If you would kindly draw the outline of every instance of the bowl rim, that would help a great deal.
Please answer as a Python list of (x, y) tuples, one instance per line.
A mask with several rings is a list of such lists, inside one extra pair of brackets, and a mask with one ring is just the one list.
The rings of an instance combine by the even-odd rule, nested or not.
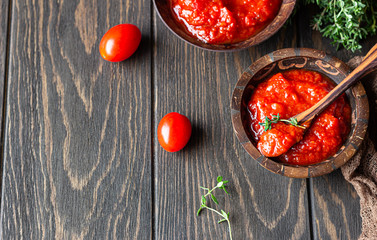
[[(192, 41), (188, 39), (184, 36), (174, 30), (170, 25), (164, 18), (160, 11), (158, 3), (156, 3), (160, 0), (153, 0), (153, 4), (156, 11), (159, 17), (167, 28), (175, 35), (180, 39), (193, 46), (198, 47), (198, 48), (215, 52), (231, 52), (240, 51), (257, 45), (263, 42), (274, 35), (284, 24), (290, 16), (295, 6), (297, 0), (282, 0), (282, 2), (278, 13), (272, 21), (268, 25), (255, 35), (244, 41), (236, 43), (230, 44), (210, 44), (203, 42), (198, 39), (193, 38)], [(270, 31), (270, 33), (261, 36), (260, 33), (266, 31)], [(285, 12), (286, 14), (281, 19), (281, 13)], [(242, 45), (239, 43), (243, 43)]]
[[(356, 112), (352, 116), (352, 124), (354, 126), (351, 130), (347, 140), (338, 151), (335, 155), (319, 163), (305, 166), (291, 165), (276, 162), (262, 155), (253, 144), (249, 138), (243, 126), (241, 114), (242, 102), (244, 91), (250, 84), (254, 75), (265, 67), (271, 64), (282, 62), (282, 60), (291, 59), (297, 57), (302, 57), (313, 58), (322, 61), (326, 64), (330, 64), (330, 67), (335, 68), (343, 75), (348, 75), (351, 69), (342, 61), (322, 51), (306, 48), (287, 48), (272, 52), (260, 58), (249, 66), (240, 77), (236, 84), (232, 95), (231, 104), (231, 115), (233, 128), (236, 135), (241, 144), (248, 154), (262, 166), (270, 171), (287, 177), (296, 178), (309, 178), (324, 175), (330, 173), (344, 164), (354, 155), (362, 142), (366, 133), (369, 117), (369, 108), (368, 99), (364, 88), (360, 81), (347, 91), (351, 92), (355, 102), (355, 109), (351, 110)], [(331, 79), (330, 74), (326, 75)]]

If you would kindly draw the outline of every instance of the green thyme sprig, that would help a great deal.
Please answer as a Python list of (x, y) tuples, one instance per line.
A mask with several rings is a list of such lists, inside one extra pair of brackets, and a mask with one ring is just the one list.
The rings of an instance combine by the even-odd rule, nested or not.
[(217, 214), (223, 218), (218, 221), (218, 223), (225, 222), (225, 220), (228, 224), (229, 234), (231, 240), (232, 240), (232, 235), (230, 222), (229, 217), (229, 213), (227, 213), (223, 210), (221, 208), (220, 212), (212, 208), (207, 205), (207, 197), (210, 196), (213, 202), (217, 205), (219, 204), (218, 200), (217, 199), (213, 194), (214, 190), (218, 189), (222, 189), (225, 193), (229, 194), (225, 187), (227, 187), (224, 185), (230, 181), (223, 181), (223, 177), (218, 175), (217, 180), (217, 184), (214, 188), (210, 189), (205, 187), (200, 186), (200, 188), (208, 192), (206, 194), (201, 196), (201, 205), (197, 212), (198, 216), (203, 209), (207, 209)]
[(265, 118), (265, 122), (260, 122), (259, 125), (264, 126), (264, 131), (266, 131), (271, 130), (272, 126), (272, 123), (276, 123), (280, 121), (280, 122), (284, 122), (300, 128), (305, 129), (305, 127), (298, 124), (298, 123), (297, 119), (292, 117), (293, 118), (287, 119), (280, 119), (280, 115), (278, 114), (276, 115), (271, 115), (272, 117), (271, 119), (266, 116)]
[(343, 45), (347, 49), (353, 51), (353, 52), (362, 48), (360, 41), (370, 35), (376, 35), (377, 11), (377, 0), (304, 0), (304, 4), (316, 4), (320, 8), (321, 12), (314, 16), (312, 24), (314, 30), (320, 31), (324, 37), (328, 37), (332, 39), (335, 46), (339, 49), (339, 45)]

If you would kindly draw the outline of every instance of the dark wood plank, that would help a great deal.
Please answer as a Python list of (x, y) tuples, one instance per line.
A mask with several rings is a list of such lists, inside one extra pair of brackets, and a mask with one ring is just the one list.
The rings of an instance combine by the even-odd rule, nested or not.
[(230, 196), (225, 196), (221, 193), (217, 194), (221, 205), (225, 210), (230, 212), (233, 234), (233, 239), (310, 239), (309, 218), (306, 187), (306, 180), (289, 179), (269, 172), (251, 159), (238, 141), (233, 131), (231, 122), (230, 101), (234, 86), (244, 70), (256, 59), (278, 48), (296, 46), (296, 36), (294, 28), (285, 29), (263, 44), (241, 52), (229, 53), (218, 53), (201, 50), (185, 43), (169, 32), (160, 20), (156, 18), (155, 35), (154, 67), (155, 71), (154, 84), (155, 103), (154, 132), (159, 121), (167, 113), (176, 111), (189, 117), (193, 125), (193, 133), (189, 144), (182, 151), (175, 153), (164, 152), (154, 136), (155, 194), (155, 239), (229, 239), (226, 223), (217, 224), (219, 217), (205, 210), (197, 217), (196, 212), (200, 205), (200, 185), (210, 186), (215, 184), (216, 176), (223, 175), (225, 180), (230, 180)]
[[(8, 14), (9, 6), (8, 8), (9, 2), (9, 0), (0, 0), (0, 10), (2, 14), (0, 16), (0, 84), (3, 84), (4, 77), (5, 71), (6, 51), (8, 23)], [(1, 89), (3, 89), (3, 85), (0, 85)], [(2, 97), (1, 100), (2, 102)]]
[[(0, 111), (1, 115), (0, 122), (0, 126), (4, 125), (3, 124), (3, 111), (4, 105), (3, 101), (4, 97), (4, 82), (6, 77), (7, 67), (7, 45), (8, 29), (9, 21), (8, 17), (9, 17), (8, 13), (9, 9), (9, 0), (0, 0), (0, 13), (1, 11), (0, 20)], [(0, 136), (2, 136), (2, 126), (0, 129)], [(2, 147), (3, 143), (1, 143)]]
[[(151, 239), (151, 173), (150, 160), (151, 80), (150, 76), (151, 70), (150, 40), (146, 36), (150, 35), (150, 1), (108, 1), (91, 0), (69, 1), (46, 1), (14, 0), (12, 14), (11, 51), (6, 126), (4, 172), (1, 218), (2, 230), (2, 239)], [(120, 23), (132, 23), (139, 26), (144, 37), (140, 48), (132, 58), (121, 63), (110, 63), (103, 60), (98, 53), (99, 41), (108, 28)]]
[[(310, 180), (310, 188), (312, 199), (313, 213), (314, 233), (315, 239), (357, 239), (361, 232), (361, 223), (359, 198), (352, 185), (347, 182), (342, 175), (340, 169), (326, 176), (315, 178)], [(300, 46), (322, 50), (346, 62), (355, 56), (365, 55), (376, 42), (377, 37), (371, 37), (362, 42), (363, 48), (361, 51), (351, 52), (341, 47), (337, 50), (331, 43), (331, 39), (323, 38), (319, 32), (310, 30), (310, 18), (314, 12), (309, 13), (301, 13), (300, 16), (301, 21), (299, 26), (300, 38)], [(362, 83), (367, 85), (367, 94), (372, 87), (372, 83), (365, 78)], [(371, 107), (370, 117), (376, 116)], [(369, 97), (370, 103), (374, 102), (374, 98)]]

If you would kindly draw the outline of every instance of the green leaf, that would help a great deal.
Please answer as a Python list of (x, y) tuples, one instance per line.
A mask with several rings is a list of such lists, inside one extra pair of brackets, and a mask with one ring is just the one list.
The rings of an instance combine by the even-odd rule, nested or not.
[(203, 208), (201, 207), (200, 207), (197, 212), (197, 215), (198, 217)]
[(219, 224), (223, 222), (228, 221), (226, 219), (222, 219), (218, 221), (218, 225)]
[(222, 176), (218, 176), (217, 178), (217, 182), (221, 182), (223, 178)]
[(298, 124), (298, 123), (297, 119), (292, 117), (292, 118), (289, 119), (289, 121), (290, 121), (292, 125), (297, 126)]
[(225, 190), (223, 191), (229, 195), (229, 193), (226, 189), (225, 186), (221, 187), (222, 190)]
[(227, 218), (228, 215), (227, 214), (224, 210), (221, 209), (222, 216), (224, 216), (224, 218)]
[(206, 200), (207, 201), (205, 197), (204, 196), (203, 194), (201, 200), (202, 200), (202, 204), (206, 204)]
[(211, 197), (214, 202), (218, 205), (219, 204), (216, 198), (212, 193), (211, 196)]
[(271, 115), (272, 117), (271, 121), (270, 119), (271, 123), (276, 123), (280, 120), (280, 116), (279, 113), (276, 115)]

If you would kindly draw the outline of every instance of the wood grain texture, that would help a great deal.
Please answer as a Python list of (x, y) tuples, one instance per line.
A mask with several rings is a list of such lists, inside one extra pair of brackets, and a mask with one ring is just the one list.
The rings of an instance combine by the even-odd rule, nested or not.
[(360, 211), (359, 198), (356, 192), (350, 184), (344, 180), (344, 178), (339, 170), (336, 171), (325, 176), (312, 179), (310, 184), (313, 198), (313, 219), (315, 235), (315, 239), (357, 239), (361, 231), (361, 226)]
[[(361, 232), (361, 223), (359, 198), (356, 193), (351, 184), (345, 181), (340, 169), (326, 176), (311, 179), (309, 185), (312, 198), (313, 224), (314, 235), (316, 239), (357, 239)], [(331, 39), (322, 38), (320, 33), (316, 31), (312, 31), (308, 26), (310, 25), (310, 18), (313, 14), (313, 12), (309, 14), (300, 13), (298, 17), (302, 20), (299, 25), (300, 39), (300, 46), (312, 48), (325, 51), (329, 54), (338, 58), (346, 62), (355, 56), (361, 55), (365, 55), (376, 42), (377, 36), (369, 38), (362, 43), (364, 49), (353, 53), (343, 48), (337, 50), (331, 43)], [(367, 83), (366, 91), (368, 95), (368, 85), (370, 88), (372, 83), (369, 83), (366, 78), (362, 80), (363, 84)], [(370, 121), (374, 122), (375, 114), (371, 106)], [(374, 98), (369, 96), (370, 102), (375, 102)], [(374, 124), (369, 124), (369, 127)]]
[(219, 217), (208, 211), (203, 211), (197, 218), (196, 213), (200, 205), (200, 196), (203, 192), (198, 186), (213, 186), (217, 176), (222, 175), (225, 180), (230, 180), (229, 186), (230, 196), (224, 196), (221, 192), (216, 195), (223, 209), (230, 212), (233, 235), (233, 239), (310, 239), (310, 234), (306, 184), (306, 180), (295, 180), (276, 175), (264, 169), (251, 159), (238, 141), (233, 131), (231, 121), (230, 101), (234, 86), (244, 70), (255, 60), (276, 48), (296, 46), (296, 35), (293, 29), (283, 29), (275, 36), (263, 44), (245, 51), (232, 53), (218, 53), (201, 50), (185, 43), (173, 35), (155, 15), (154, 54), (154, 93), (155, 105), (154, 128), (156, 132), (158, 121), (166, 114), (175, 110), (187, 116), (193, 124), (193, 132), (190, 142), (182, 151), (175, 153), (168, 153), (159, 146), (156, 137), (154, 138), (155, 194), (155, 239), (229, 239), (226, 223), (218, 224)]
[(110, 27), (120, 23), (132, 23), (138, 25), (144, 36), (151, 32), (150, 1), (108, 1), (90, 0), (70, 1), (66, 0), (48, 1), (14, 0), (12, 12), (11, 51), (8, 91), (4, 160), (3, 193), (1, 203), (1, 239), (151, 239), (151, 190), (150, 143), (151, 99), (149, 93), (151, 89), (151, 59), (149, 38), (145, 37), (138, 52), (130, 59), (121, 63), (110, 63), (103, 60), (98, 53), (98, 47), (101, 37)]
[[(0, 9), (1, 13), (0, 18), (0, 83), (3, 84), (4, 77), (5, 71), (6, 65), (5, 67), (6, 55), (7, 34), (8, 26), (8, 20), (9, 0), (0, 0)], [(0, 86), (1, 87), (0, 89), (3, 89), (3, 85)], [(2, 102), (2, 97), (1, 100)]]
[[(3, 118), (3, 111), (4, 105), (3, 107), (4, 91), (5, 91), (4, 86), (4, 82), (6, 77), (7, 67), (7, 55), (7, 47), (8, 27), (9, 21), (8, 17), (9, 5), (9, 0), (0, 0), (0, 55), (0, 109), (1, 115), (0, 122), (0, 126), (2, 126)], [(2, 128), (0, 128), (0, 135), (2, 135)], [(2, 145), (4, 143), (1, 143), (1, 147)]]

